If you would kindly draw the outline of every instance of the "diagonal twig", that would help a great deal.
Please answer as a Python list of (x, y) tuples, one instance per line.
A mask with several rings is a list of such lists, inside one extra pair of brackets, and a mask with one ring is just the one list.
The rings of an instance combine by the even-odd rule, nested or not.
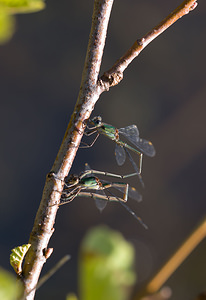
[(123, 72), (128, 66), (140, 53), (147, 45), (167, 29), (180, 18), (187, 14), (197, 6), (197, 0), (186, 0), (156, 26), (143, 37), (135, 41), (135, 42), (129, 50), (118, 60), (116, 62), (110, 69), (103, 74), (98, 83), (106, 90), (113, 86), (117, 85), (123, 78)]

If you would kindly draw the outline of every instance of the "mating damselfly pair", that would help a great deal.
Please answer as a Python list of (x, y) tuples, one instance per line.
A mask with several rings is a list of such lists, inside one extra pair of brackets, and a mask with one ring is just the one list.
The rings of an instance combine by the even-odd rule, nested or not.
[[(123, 179), (138, 175), (143, 186), (143, 181), (141, 175), (143, 154), (151, 157), (155, 155), (155, 149), (151, 142), (140, 138), (138, 129), (136, 125), (132, 125), (118, 129), (109, 124), (103, 123), (101, 117), (97, 116), (90, 120), (91, 127), (87, 125), (87, 129), (85, 135), (89, 136), (95, 133), (97, 134), (93, 142), (86, 147), (91, 147), (95, 142), (101, 133), (116, 143), (115, 155), (118, 165), (123, 165), (126, 159), (126, 153), (131, 162), (136, 173), (125, 175), (120, 175), (91, 169), (87, 163), (85, 166), (85, 170), (79, 175), (71, 175), (65, 179), (65, 184), (61, 199), (60, 205), (70, 202), (78, 196), (94, 198), (97, 208), (101, 211), (104, 209), (108, 202), (113, 201), (119, 202), (123, 206), (146, 228), (148, 227), (143, 223), (142, 219), (135, 214), (125, 203), (129, 197), (139, 202), (142, 200), (142, 197), (136, 189), (132, 187), (130, 187), (128, 183), (120, 182), (112, 182), (101, 179), (95, 175), (109, 176)], [(139, 168), (137, 166), (128, 150), (130, 150), (139, 155)], [(129, 139), (127, 140), (135, 146), (131, 146), (120, 139), (120, 134)], [(112, 192), (110, 188), (114, 188), (124, 194), (122, 197), (117, 196), (116, 193)]]

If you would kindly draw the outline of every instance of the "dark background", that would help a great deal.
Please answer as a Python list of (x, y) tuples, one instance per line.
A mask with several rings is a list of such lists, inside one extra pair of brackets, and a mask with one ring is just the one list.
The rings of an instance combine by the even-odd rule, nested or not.
[[(98, 212), (92, 200), (76, 198), (73, 202), (60, 208), (56, 219), (55, 232), (50, 242), (49, 246), (54, 248), (54, 252), (44, 268), (43, 274), (68, 252), (73, 258), (37, 292), (36, 299), (65, 299), (66, 292), (77, 292), (77, 255), (82, 238), (90, 227), (100, 224), (105, 224), (121, 232), (135, 246), (138, 278), (137, 289), (162, 265), (205, 216), (206, 182), (206, 53), (206, 2), (200, 0), (197, 9), (181, 19), (148, 46), (124, 73), (124, 80), (117, 86), (102, 95), (93, 112), (93, 116), (101, 114), (104, 121), (120, 128), (135, 123), (139, 128), (141, 137), (151, 140), (155, 146), (157, 153), (153, 159), (144, 156), (143, 169), (143, 176), (146, 188), (142, 189), (135, 178), (130, 180), (131, 185), (135, 185), (143, 195), (144, 201), (140, 204), (136, 204), (130, 200), (128, 204), (143, 220), (150, 228), (146, 231), (125, 209), (116, 203), (108, 205), (102, 214)], [(1, 181), (0, 226), (1, 247), (0, 248), (1, 266), (11, 271), (9, 260), (10, 251), (13, 247), (27, 243), (41, 197), (46, 175), (50, 170), (57, 153), (77, 98), (90, 29), (93, 1), (55, 1), (51, 0), (44, 11), (32, 14), (17, 15), (17, 30), (12, 40), (0, 48), (0, 80), (1, 102), (0, 116), (1, 126)], [(136, 39), (141, 37), (171, 12), (182, 1), (146, 0), (119, 0), (114, 3), (109, 26), (101, 74), (106, 70), (133, 44)], [(204, 240), (166, 283), (172, 288), (173, 293), (172, 300), (194, 299), (197, 294), (206, 289), (206, 241)], [(132, 170), (128, 161), (122, 168), (115, 165), (114, 144), (102, 136), (91, 149), (79, 149), (72, 170), (73, 174), (81, 172), (86, 161), (95, 169), (126, 174)]]

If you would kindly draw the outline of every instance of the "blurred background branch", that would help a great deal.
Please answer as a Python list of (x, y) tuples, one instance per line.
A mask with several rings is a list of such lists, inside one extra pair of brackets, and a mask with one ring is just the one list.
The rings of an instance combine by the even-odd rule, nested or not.
[[(146, 300), (147, 298), (153, 300), (151, 299), (156, 299), (155, 297), (157, 296), (150, 296), (152, 297), (146, 295), (158, 293), (161, 288), (163, 288), (163, 285), (173, 273), (202, 241), (206, 236), (206, 220), (204, 217), (204, 219), (179, 248), (163, 266), (148, 283), (147, 283), (145, 288), (137, 295), (135, 299), (138, 300), (142, 299)], [(158, 297), (162, 297), (165, 293), (160, 292)]]

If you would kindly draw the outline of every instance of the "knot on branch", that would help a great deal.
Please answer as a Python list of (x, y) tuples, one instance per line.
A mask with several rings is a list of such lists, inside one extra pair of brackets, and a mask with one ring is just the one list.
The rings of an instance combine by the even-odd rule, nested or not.
[(111, 72), (113, 73), (107, 72), (105, 72), (100, 79), (101, 80), (101, 84), (102, 84), (106, 87), (104, 88), (110, 89), (108, 88), (116, 85), (123, 79), (123, 72), (118, 71), (116, 72)]
[(45, 249), (47, 248), (43, 249), (43, 254), (46, 259), (48, 259), (51, 255), (53, 251), (53, 248), (51, 248)]

